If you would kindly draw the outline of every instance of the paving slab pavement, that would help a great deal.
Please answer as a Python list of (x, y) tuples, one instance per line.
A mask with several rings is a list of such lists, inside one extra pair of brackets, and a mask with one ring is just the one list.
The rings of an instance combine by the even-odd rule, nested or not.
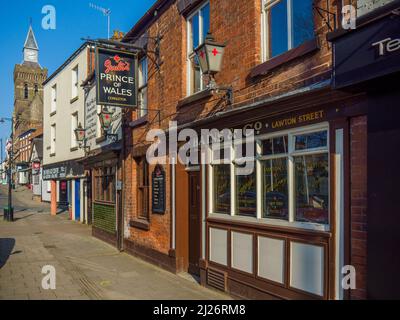
[[(14, 195), (14, 201), (19, 209), (15, 214), (16, 221), (12, 223), (3, 221), (2, 212), (0, 214), (0, 300), (127, 300), (211, 300), (215, 299), (219, 300), (230, 299), (227, 295), (200, 286), (194, 281), (190, 281), (188, 276), (180, 275), (175, 275), (127, 254), (118, 252), (115, 248), (91, 236), (91, 228), (69, 220), (66, 213), (54, 217), (50, 216), (48, 205), (30, 206), (25, 193), (23, 191)], [(53, 266), (56, 271), (56, 290), (44, 290), (42, 286), (43, 277), (42, 268), (48, 265)], [(0, 187), (0, 205), (5, 206), (5, 188)], [(24, 201), (19, 201), (19, 197), (24, 197)]]

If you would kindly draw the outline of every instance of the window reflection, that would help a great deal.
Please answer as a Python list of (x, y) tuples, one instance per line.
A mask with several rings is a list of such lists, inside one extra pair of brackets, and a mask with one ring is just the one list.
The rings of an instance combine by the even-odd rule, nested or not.
[(288, 136), (283, 136), (285, 137), (278, 137), (270, 139), (264, 140), (262, 143), (262, 154), (265, 155), (271, 155), (286, 154), (288, 151)]
[(319, 148), (323, 147), (327, 147), (327, 131), (320, 131), (302, 135), (299, 135), (295, 137), (295, 147), (296, 151), (301, 150)]
[(318, 155), (310, 155), (295, 157), (294, 160), (295, 169), (296, 215), (296, 221), (319, 223), (324, 224), (328, 224), (329, 196), (329, 163), (328, 154), (320, 154)]
[(256, 216), (257, 204), (256, 181), (256, 170), (252, 170), (252, 174), (246, 175), (236, 175), (236, 192), (237, 214), (239, 215), (252, 216)]
[(263, 196), (264, 203), (263, 210), (263, 218), (275, 218), (287, 220), (288, 218), (288, 174), (287, 170), (288, 166), (288, 162), (287, 158), (262, 161), (263, 183), (263, 189), (264, 187)]
[(213, 165), (213, 178), (214, 200), (214, 213), (223, 213), (230, 214), (231, 210), (231, 186), (230, 181), (231, 174), (230, 169), (230, 165), (222, 165)]

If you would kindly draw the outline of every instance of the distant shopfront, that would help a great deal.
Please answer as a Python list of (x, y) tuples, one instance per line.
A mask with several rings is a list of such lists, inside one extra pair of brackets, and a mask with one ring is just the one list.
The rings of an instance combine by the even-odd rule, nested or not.
[(70, 210), (70, 219), (77, 221), (84, 222), (87, 217), (86, 211), (84, 209), (84, 202), (86, 198), (84, 186), (85, 186), (86, 176), (85, 176), (83, 167), (74, 161), (68, 161), (66, 162), (49, 165), (43, 167), (43, 182), (51, 181), (52, 206), (56, 204), (59, 209)]

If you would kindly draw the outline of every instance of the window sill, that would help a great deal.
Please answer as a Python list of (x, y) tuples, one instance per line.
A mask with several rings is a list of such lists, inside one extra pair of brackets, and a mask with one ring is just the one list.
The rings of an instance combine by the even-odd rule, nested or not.
[(253, 226), (257, 226), (260, 228), (265, 228), (277, 230), (284, 230), (288, 232), (301, 233), (320, 233), (324, 234), (330, 233), (330, 229), (329, 225), (323, 225), (314, 223), (298, 222), (290, 222), (282, 220), (267, 218), (258, 219), (254, 217), (244, 216), (232, 216), (225, 214), (211, 213), (208, 218), (212, 221), (226, 222), (240, 224), (250, 224)]
[(50, 113), (50, 117), (51, 117), (57, 114), (57, 111), (54, 111)]
[(70, 152), (74, 152), (78, 150), (80, 148), (76, 147), (71, 147), (70, 150)]
[(255, 77), (267, 75), (271, 71), (276, 68), (281, 66), (284, 64), (294, 60), (305, 55), (313, 52), (319, 49), (319, 45), (316, 38), (312, 40), (308, 41), (297, 47), (292, 49), (261, 64), (255, 67), (251, 70), (250, 77), (254, 78)]
[(136, 120), (131, 122), (129, 125), (130, 128), (134, 128), (144, 125), (148, 123), (148, 115), (144, 116)]
[(76, 97), (71, 99), (70, 102), (70, 104), (72, 104), (78, 100), (79, 98), (77, 95)]
[(200, 91), (183, 99), (181, 99), (178, 103), (177, 107), (180, 108), (184, 107), (185, 106), (202, 100), (208, 98), (212, 96), (212, 90), (208, 89), (207, 89)]
[(140, 219), (131, 219), (130, 221), (130, 225), (131, 227), (147, 231), (150, 231), (150, 223), (148, 221)]

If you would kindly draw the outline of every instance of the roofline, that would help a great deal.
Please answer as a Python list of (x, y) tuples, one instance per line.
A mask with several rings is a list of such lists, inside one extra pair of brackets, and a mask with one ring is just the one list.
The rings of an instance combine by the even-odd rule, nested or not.
[(158, 19), (159, 15), (155, 16), (154, 14), (155, 12), (160, 10), (161, 9), (166, 5), (170, 5), (176, 1), (174, 0), (157, 0), (152, 6), (139, 20), (133, 27), (124, 37), (121, 42), (130, 42), (132, 37), (133, 37), (140, 34), (147, 26)]
[(89, 43), (88, 41), (85, 41), (68, 59), (54, 72), (43, 82), (43, 86), (44, 86), (50, 82), (53, 79), (68, 65), (87, 47)]

